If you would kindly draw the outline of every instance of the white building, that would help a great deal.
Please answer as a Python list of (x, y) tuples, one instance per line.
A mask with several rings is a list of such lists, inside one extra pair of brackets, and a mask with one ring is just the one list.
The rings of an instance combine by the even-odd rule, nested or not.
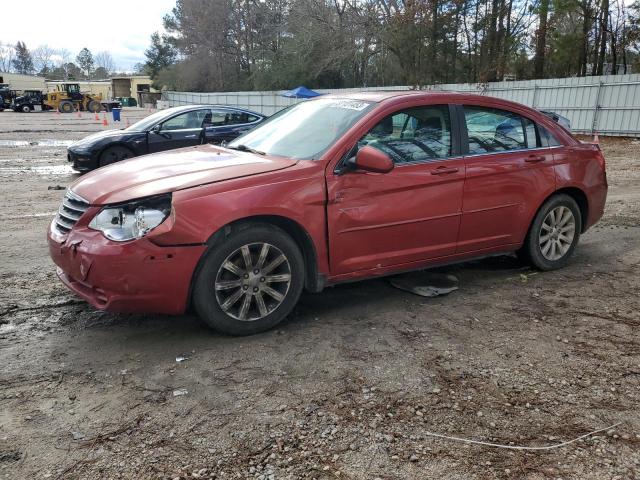
[(45, 85), (45, 79), (37, 76), (25, 75), (0, 71), (0, 84), (9, 84), (9, 88), (13, 90), (18, 90), (22, 91), (27, 90), (38, 90), (42, 91), (46, 90)]

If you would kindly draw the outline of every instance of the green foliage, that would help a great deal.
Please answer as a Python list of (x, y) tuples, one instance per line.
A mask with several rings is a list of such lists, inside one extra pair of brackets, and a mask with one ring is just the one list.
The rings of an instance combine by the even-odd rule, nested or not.
[(94, 63), (93, 55), (88, 48), (84, 47), (78, 54), (76, 57), (76, 62), (87, 78), (91, 77), (93, 71)]
[(12, 61), (12, 65), (16, 72), (22, 74), (34, 74), (34, 69), (33, 58), (25, 43), (19, 41), (15, 46), (15, 57)]
[[(166, 35), (153, 34), (145, 69), (152, 77), (156, 86), (189, 91), (278, 90), (303, 85), (312, 88), (334, 88), (406, 84), (418, 87), (435, 83), (480, 82), (500, 80), (504, 78), (526, 79), (534, 77), (578, 75), (586, 71), (587, 65), (613, 61), (634, 64), (640, 40), (639, 1), (630, 10), (603, 16), (601, 8), (605, 0), (428, 0), (411, 1), (361, 0), (353, 2), (338, 0), (219, 0), (177, 0), (172, 12), (163, 19)], [(598, 25), (606, 19), (605, 55), (598, 54), (603, 32)]]
[[(151, 35), (151, 46), (144, 52), (147, 60), (144, 66), (144, 70), (155, 82), (158, 77), (158, 74), (163, 70), (173, 65), (176, 59), (177, 53), (175, 49), (165, 38), (161, 37), (159, 33), (156, 32)], [(158, 85), (159, 81), (154, 84), (154, 88), (161, 88), (162, 85)]]

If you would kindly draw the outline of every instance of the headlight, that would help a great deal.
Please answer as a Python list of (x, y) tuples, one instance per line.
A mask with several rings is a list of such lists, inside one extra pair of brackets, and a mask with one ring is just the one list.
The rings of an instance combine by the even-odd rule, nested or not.
[(142, 237), (153, 229), (160, 225), (169, 215), (171, 210), (171, 194), (129, 202), (125, 204), (106, 206), (89, 223), (90, 228), (101, 231), (108, 239), (116, 241), (126, 241)]

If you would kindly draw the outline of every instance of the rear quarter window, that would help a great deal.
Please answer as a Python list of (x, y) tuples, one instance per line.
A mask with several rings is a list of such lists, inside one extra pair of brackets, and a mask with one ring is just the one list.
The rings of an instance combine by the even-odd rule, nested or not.
[(549, 130), (542, 126), (538, 124), (538, 128), (540, 139), (541, 147), (547, 147), (560, 146), (561, 144), (553, 134)]

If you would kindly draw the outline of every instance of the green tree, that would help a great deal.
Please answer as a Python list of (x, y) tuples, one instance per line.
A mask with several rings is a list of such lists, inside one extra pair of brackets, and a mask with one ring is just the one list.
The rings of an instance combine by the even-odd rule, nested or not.
[(175, 48), (161, 36), (158, 32), (154, 32), (151, 37), (151, 46), (145, 51), (146, 61), (144, 67), (145, 71), (150, 75), (153, 80), (157, 79), (158, 75), (161, 70), (166, 69), (175, 63), (177, 55)]
[(76, 57), (76, 62), (87, 78), (90, 78), (93, 71), (94, 63), (93, 56), (91, 52), (88, 48), (84, 47), (78, 54)]
[(12, 61), (13, 67), (17, 73), (24, 74), (32, 74), (34, 71), (34, 65), (32, 56), (25, 43), (18, 41), (15, 47), (15, 57)]

